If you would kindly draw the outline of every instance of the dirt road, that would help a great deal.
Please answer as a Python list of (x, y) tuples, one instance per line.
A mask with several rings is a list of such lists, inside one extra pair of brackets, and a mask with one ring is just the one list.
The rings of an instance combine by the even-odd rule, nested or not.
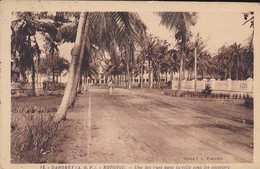
[(76, 103), (75, 108), (68, 113), (68, 119), (63, 124), (61, 132), (54, 141), (54, 152), (42, 157), (47, 159), (47, 162), (64, 163), (214, 163), (253, 162), (253, 111), (242, 106), (242, 100), (235, 100), (178, 98), (150, 93), (141, 92), (136, 90), (115, 89), (112, 95), (110, 96), (107, 89), (95, 89), (91, 89), (86, 93), (79, 96)]

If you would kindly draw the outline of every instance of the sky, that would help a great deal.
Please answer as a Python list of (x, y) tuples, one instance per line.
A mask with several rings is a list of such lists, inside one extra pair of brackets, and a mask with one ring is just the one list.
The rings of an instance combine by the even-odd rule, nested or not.
[[(245, 22), (242, 14), (237, 12), (237, 13), (231, 12), (233, 13), (223, 12), (213, 13), (206, 12), (208, 13), (197, 13), (197, 22), (195, 26), (190, 28), (195, 36), (199, 32), (203, 40), (207, 45), (206, 49), (212, 54), (216, 54), (218, 49), (224, 44), (229, 45), (233, 44), (235, 42), (243, 44), (247, 44), (246, 43), (251, 33), (250, 25), (241, 25)], [(166, 40), (171, 43), (175, 45), (175, 41), (173, 37), (174, 33), (167, 30), (167, 29), (164, 25), (160, 25), (160, 17), (152, 12), (138, 12), (139, 15), (148, 28), (148, 32), (160, 37), (162, 40)]]
[[(225, 44), (230, 45), (236, 42), (242, 44), (246, 44), (251, 33), (250, 25), (242, 25), (244, 22), (243, 15), (240, 13), (229, 13), (227, 12), (223, 13), (218, 13), (214, 12), (210, 13), (197, 13), (197, 22), (195, 26), (190, 28), (195, 36), (199, 32), (205, 44), (207, 44), (206, 48), (212, 55), (217, 54), (218, 48)], [(160, 17), (155, 14), (151, 12), (138, 12), (139, 15), (148, 28), (148, 32), (154, 34), (152, 35), (158, 36), (162, 40), (166, 40), (174, 45), (176, 40), (173, 37), (173, 32), (168, 31), (166, 27), (160, 24)], [(73, 46), (73, 43), (65, 43), (59, 47), (61, 56), (64, 57), (70, 61), (70, 52)]]

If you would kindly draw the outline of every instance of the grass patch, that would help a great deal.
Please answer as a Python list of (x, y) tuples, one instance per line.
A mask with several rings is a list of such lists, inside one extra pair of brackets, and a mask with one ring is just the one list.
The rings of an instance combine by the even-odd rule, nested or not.
[(52, 122), (53, 117), (59, 106), (63, 96), (59, 95), (57, 96), (52, 96), (30, 97), (20, 97), (12, 98), (12, 105), (11, 128), (11, 163), (40, 163), (41, 156), (51, 151), (51, 148), (49, 144), (51, 139), (54, 137), (59, 125)]

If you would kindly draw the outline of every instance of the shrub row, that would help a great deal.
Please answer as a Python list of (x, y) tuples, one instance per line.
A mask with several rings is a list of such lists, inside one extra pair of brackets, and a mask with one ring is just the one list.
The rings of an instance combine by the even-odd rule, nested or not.
[(212, 93), (211, 96), (212, 98), (216, 98), (229, 99), (243, 99), (251, 97), (247, 94), (231, 94), (227, 93), (229, 94), (225, 93)]
[(11, 109), (13, 113), (46, 113), (57, 112), (57, 111), (59, 107), (57, 106), (37, 106), (33, 105), (35, 106), (12, 106), (12, 109)]

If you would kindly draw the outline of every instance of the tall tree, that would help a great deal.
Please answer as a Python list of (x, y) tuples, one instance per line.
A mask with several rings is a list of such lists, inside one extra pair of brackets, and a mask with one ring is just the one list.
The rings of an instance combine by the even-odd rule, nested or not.
[(212, 70), (211, 69), (213, 66), (211, 62), (211, 56), (207, 50), (204, 48), (206, 48), (206, 44), (203, 42), (202, 38), (199, 33), (198, 33), (195, 38), (194, 42), (190, 42), (188, 46), (187, 52), (186, 52), (187, 54), (185, 66), (186, 70), (190, 71), (190, 72), (194, 71), (195, 67), (195, 59), (194, 55), (195, 49), (196, 47), (197, 57), (197, 70), (200, 75), (204, 78), (204, 75), (211, 75)]
[[(72, 58), (70, 66), (69, 75), (67, 84), (62, 102), (58, 111), (55, 115), (54, 120), (56, 123), (66, 118), (66, 114), (69, 107), (74, 101), (76, 95), (76, 91), (77, 87), (80, 77), (80, 73), (83, 57), (89, 57), (90, 51), (90, 47), (93, 43), (102, 49), (104, 49), (112, 53), (114, 46), (111, 42), (115, 41), (120, 48), (123, 44), (123, 48), (126, 43), (130, 44), (139, 43), (141, 44), (141, 37), (138, 32), (140, 32), (140, 27), (142, 32), (146, 28), (139, 19), (138, 15), (134, 13), (120, 12), (112, 12), (102, 13), (102, 12), (84, 13), (84, 12), (80, 14), (80, 18), (77, 30), (77, 34), (76, 41), (74, 47), (72, 51)], [(96, 36), (93, 40), (91, 35)], [(116, 56), (111, 55), (112, 58)]]
[(35, 66), (34, 62), (35, 58), (39, 59), (40, 55), (40, 51), (36, 38), (35, 39), (36, 30), (33, 24), (34, 17), (33, 17), (32, 13), (28, 12), (23, 12), (25, 13), (13, 13), (13, 14), (16, 18), (16, 19), (12, 21), (11, 30), (12, 30), (11, 41), (11, 53), (13, 58), (18, 58), (19, 62), (20, 82), (24, 82), (25, 74), (26, 73), (24, 73), (26, 69), (30, 69), (32, 73), (31, 77), (32, 79), (32, 95), (36, 96), (35, 87)]
[(247, 50), (248, 52), (246, 53), (246, 57), (247, 59), (246, 60), (248, 64), (249, 67), (248, 68), (249, 74), (250, 72), (250, 77), (253, 78), (254, 57), (254, 48), (253, 44), (254, 38), (254, 12), (250, 11), (252, 12), (243, 13), (245, 22), (242, 24), (244, 25), (249, 23), (250, 25), (251, 30), (252, 28), (252, 32), (249, 38), (249, 42), (247, 46)]
[(66, 114), (69, 107), (74, 99), (78, 82), (77, 78), (79, 78), (80, 70), (83, 57), (83, 53), (81, 52), (82, 44), (85, 45), (86, 35), (87, 32), (84, 33), (84, 30), (87, 28), (86, 23), (87, 17), (87, 13), (85, 12), (81, 12), (79, 22), (77, 30), (77, 34), (74, 47), (73, 48), (71, 54), (72, 56), (69, 71), (69, 75), (66, 87), (62, 101), (60, 106), (57, 112), (54, 117), (54, 122), (58, 122), (62, 120), (66, 119)]
[(181, 71), (183, 70), (183, 65), (185, 54), (185, 50), (191, 34), (190, 33), (189, 28), (191, 25), (195, 25), (196, 21), (196, 13), (182, 12), (159, 12), (158, 14), (161, 18), (161, 24), (166, 26), (169, 30), (174, 31), (174, 36), (180, 49), (180, 68), (179, 75), (178, 90), (177, 95), (179, 95), (181, 91), (181, 84), (183, 77), (183, 75)]

